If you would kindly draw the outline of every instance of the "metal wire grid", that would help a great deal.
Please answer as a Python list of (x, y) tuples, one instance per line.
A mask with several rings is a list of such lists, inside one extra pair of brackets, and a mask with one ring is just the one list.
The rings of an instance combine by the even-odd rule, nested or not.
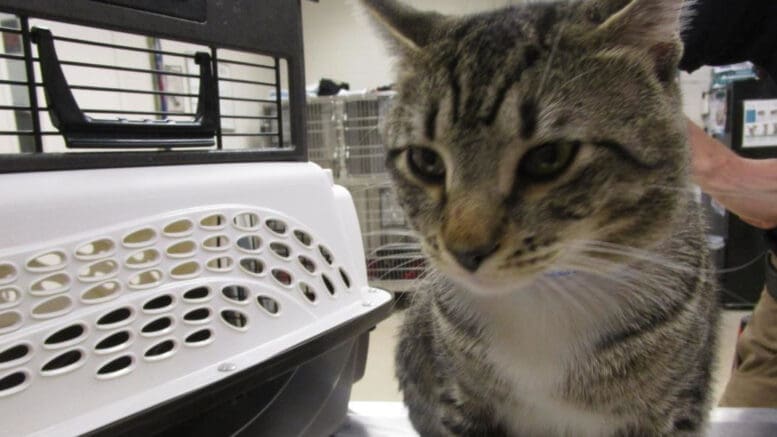
[(423, 275), (427, 267), (425, 259), (420, 250), (420, 245), (414, 233), (409, 230), (387, 177), (382, 177), (370, 182), (351, 178), (338, 181), (349, 189), (354, 199), (362, 233), (369, 282), (374, 286), (394, 291), (411, 291), (414, 287), (415, 281)]
[(332, 169), (336, 182), (349, 190), (354, 200), (361, 228), (370, 283), (374, 286), (394, 291), (411, 291), (416, 280), (426, 271), (426, 263), (421, 253), (417, 237), (409, 229), (397, 201), (386, 172), (382, 125), (393, 101), (393, 93), (369, 93), (365, 94), (330, 97), (309, 97), (307, 105), (307, 134), (309, 158), (325, 168)]
[[(286, 149), (293, 148), (284, 136), (289, 130), (288, 120), (283, 120), (284, 112), (276, 110), (273, 116), (266, 115), (265, 107), (279, 107), (282, 103), (282, 90), (285, 83), (285, 60), (281, 58), (194, 45), (167, 40), (155, 40), (140, 35), (112, 32), (122, 42), (116, 43), (78, 37), (82, 34), (93, 34), (94, 29), (26, 17), (2, 14), (0, 18), (0, 34), (3, 44), (0, 59), (6, 64), (0, 80), (0, 86), (6, 89), (1, 104), (0, 153), (30, 153), (61, 152), (65, 142), (49, 120), (36, 48), (31, 42), (30, 29), (38, 24), (51, 28), (59, 51), (72, 53), (77, 46), (85, 55), (111, 51), (116, 62), (110, 64), (60, 55), (62, 65), (77, 100), (88, 102), (82, 106), (85, 114), (98, 118), (192, 120), (197, 106), (199, 75), (192, 68), (195, 51), (208, 51), (211, 55), (215, 74), (219, 83), (220, 121), (216, 136), (216, 149), (259, 149), (286, 144)], [(140, 101), (146, 98), (138, 107), (117, 106), (116, 101)], [(103, 79), (112, 75), (120, 78), (119, 82), (129, 86), (119, 86)], [(144, 47), (124, 42), (148, 42)], [(139, 57), (148, 57), (137, 65), (128, 60), (139, 61)]]
[(364, 97), (346, 97), (343, 102), (343, 136), (345, 159), (346, 164), (345, 168), (347, 175), (370, 175), (385, 173), (385, 158), (383, 142), (381, 131), (381, 125), (390, 107), (392, 95), (388, 94), (374, 94)]

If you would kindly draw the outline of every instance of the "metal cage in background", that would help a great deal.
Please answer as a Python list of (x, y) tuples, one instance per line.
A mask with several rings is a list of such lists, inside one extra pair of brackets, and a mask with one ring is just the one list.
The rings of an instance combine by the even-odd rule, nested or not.
[[(396, 292), (413, 291), (417, 280), (426, 271), (426, 261), (421, 253), (417, 238), (410, 230), (398, 204), (385, 167), (385, 154), (382, 126), (394, 100), (394, 92), (368, 92), (327, 97), (308, 97), (306, 111), (306, 124), (309, 159), (325, 168), (331, 169), (338, 184), (347, 188), (353, 197), (361, 228), (369, 281), (371, 285)], [(266, 115), (273, 118), (275, 108), (268, 106)], [(286, 110), (288, 105), (281, 106)]]

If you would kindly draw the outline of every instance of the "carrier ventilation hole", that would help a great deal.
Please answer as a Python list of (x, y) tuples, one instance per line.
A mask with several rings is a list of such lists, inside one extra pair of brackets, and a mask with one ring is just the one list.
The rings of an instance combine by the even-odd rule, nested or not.
[(0, 368), (10, 363), (19, 362), (29, 356), (31, 352), (31, 348), (25, 344), (21, 344), (12, 347), (0, 352)]
[(203, 218), (200, 222), (200, 226), (205, 229), (211, 230), (222, 229), (225, 225), (227, 221), (225, 216), (221, 214), (215, 214)]
[(279, 303), (274, 299), (268, 296), (260, 295), (257, 299), (258, 304), (265, 310), (272, 315), (277, 315), (280, 309)]
[(79, 349), (75, 349), (64, 353), (48, 361), (41, 369), (41, 373), (45, 375), (53, 375), (65, 373), (73, 370), (83, 364), (85, 356), (83, 352)]
[(185, 258), (193, 256), (196, 252), (198, 247), (196, 242), (191, 240), (188, 240), (176, 243), (167, 248), (166, 252), (169, 257), (173, 258)]
[(129, 322), (133, 314), (132, 308), (127, 307), (123, 307), (110, 312), (100, 317), (96, 323), (99, 328), (104, 329), (108, 329), (122, 325)]
[(228, 325), (232, 327), (236, 328), (240, 330), (244, 330), (248, 324), (248, 320), (247, 316), (243, 313), (239, 311), (235, 310), (222, 310), (221, 313), (221, 317), (224, 322)]
[(66, 263), (67, 257), (64, 251), (56, 250), (37, 255), (29, 260), (26, 264), (27, 269), (32, 272), (46, 272), (61, 269)]
[(282, 258), (288, 259), (291, 253), (291, 249), (286, 245), (282, 243), (277, 242), (273, 242), (270, 246), (271, 250), (276, 254)]
[(157, 249), (146, 249), (134, 253), (128, 256), (125, 261), (128, 268), (137, 269), (147, 268), (157, 264), (161, 260), (161, 255)]
[(128, 355), (126, 355), (115, 359), (102, 366), (97, 372), (98, 377), (104, 378), (106, 379), (121, 376), (130, 372), (134, 361), (132, 357)]
[(186, 337), (184, 341), (187, 346), (195, 346), (193, 347), (202, 346), (208, 344), (213, 341), (213, 332), (209, 329), (202, 329), (191, 334)]
[(16, 278), (17, 274), (17, 270), (12, 264), (8, 263), (0, 263), (0, 284), (5, 284), (13, 282)]
[(222, 288), (222, 296), (229, 301), (233, 302), (242, 303), (248, 301), (250, 294), (249, 290), (245, 287), (237, 285), (230, 285)]
[(299, 255), (298, 259), (303, 268), (307, 271), (311, 273), (315, 273), (316, 269), (316, 266), (314, 262), (309, 258), (303, 255)]
[(21, 326), (22, 317), (20, 313), (13, 311), (0, 314), (0, 334), (1, 334), (13, 331), (17, 329)]
[(144, 228), (133, 232), (125, 236), (122, 241), (125, 246), (130, 248), (147, 246), (153, 243), (157, 239), (157, 234), (155, 230), (151, 228)]
[(254, 253), (258, 252), (261, 248), (262, 244), (262, 240), (259, 236), (253, 235), (247, 235), (249, 236), (244, 236), (237, 240), (236, 244), (239, 249), (249, 253)]
[(141, 328), (141, 334), (148, 336), (156, 336), (161, 335), (169, 331), (173, 327), (173, 322), (172, 318), (168, 317), (162, 317), (148, 323)]
[(109, 281), (93, 287), (84, 292), (81, 297), (82, 301), (87, 304), (95, 304), (111, 300), (119, 296), (119, 292), (121, 291), (121, 284), (117, 281)]
[(343, 268), (339, 268), (339, 272), (343, 281), (343, 282), (347, 288), (351, 288), (351, 283), (350, 278)]
[(146, 302), (142, 307), (144, 312), (152, 313), (164, 311), (168, 309), (173, 306), (174, 302), (173, 296), (169, 295), (163, 295), (154, 298)]
[(317, 297), (315, 292), (313, 288), (308, 284), (304, 282), (299, 284), (300, 289), (303, 294), (303, 295), (309, 302), (314, 303), (315, 303)]
[(273, 232), (279, 235), (285, 235), (286, 231), (287, 231), (287, 227), (286, 223), (280, 220), (276, 219), (268, 219), (265, 223), (268, 228)]
[(319, 245), (319, 251), (323, 258), (325, 260), (327, 264), (332, 265), (334, 262), (334, 258), (331, 252), (325, 247), (321, 245)]
[(255, 276), (260, 276), (264, 271), (264, 263), (260, 260), (256, 258), (242, 258), (239, 263), (242, 270), (248, 274)]
[(234, 217), (233, 222), (234, 226), (238, 229), (248, 231), (255, 230), (259, 227), (260, 219), (258, 215), (254, 213), (242, 213)]
[(30, 293), (36, 296), (46, 296), (61, 293), (66, 291), (70, 288), (71, 282), (70, 276), (66, 273), (57, 273), (43, 278), (33, 283), (30, 287)]
[(43, 319), (53, 318), (64, 314), (68, 312), (72, 309), (72, 300), (67, 296), (59, 296), (50, 299), (36, 306), (32, 311), (32, 316), (36, 318)]
[(0, 307), (8, 307), (16, 305), (19, 301), (21, 297), (21, 292), (18, 288), (14, 287), (6, 287), (4, 288), (0, 288)]
[(175, 279), (187, 279), (192, 278), (198, 276), (201, 272), (201, 267), (199, 263), (195, 261), (190, 261), (178, 265), (171, 269), (170, 275)]
[(151, 288), (161, 283), (163, 278), (163, 272), (157, 269), (153, 269), (136, 274), (129, 279), (128, 284), (130, 288), (137, 289), (146, 289)]
[(131, 335), (129, 331), (125, 330), (117, 332), (106, 337), (99, 341), (95, 346), (95, 351), (104, 354), (117, 351), (126, 348), (131, 339)]
[(290, 286), (293, 281), (292, 275), (288, 272), (284, 270), (280, 269), (273, 269), (272, 272), (272, 276), (281, 284), (285, 286)]
[(116, 261), (109, 259), (107, 260), (99, 261), (81, 269), (78, 274), (78, 279), (83, 282), (96, 282), (113, 276), (119, 271), (119, 265)]
[(183, 320), (191, 324), (200, 324), (208, 322), (210, 319), (211, 313), (209, 308), (198, 308), (188, 312), (183, 316)]
[(336, 292), (336, 291), (332, 282), (327, 275), (323, 274), (321, 276), (324, 283), (329, 293), (334, 296)]
[(17, 371), (1, 378), (0, 379), (0, 397), (6, 396), (17, 392), (21, 390), (27, 381), (28, 379), (27, 373), (23, 371)]
[(200, 302), (204, 301), (208, 299), (210, 295), (210, 290), (206, 287), (196, 287), (198, 288), (191, 289), (187, 291), (183, 294), (183, 300), (190, 302)]
[(303, 245), (309, 248), (312, 244), (312, 237), (307, 233), (303, 231), (299, 230), (295, 230), (294, 235), (299, 242)]
[(70, 343), (84, 336), (86, 329), (82, 324), (77, 324), (62, 329), (52, 334), (44, 340), (44, 346), (55, 347), (63, 346), (63, 344)]
[(165, 340), (149, 348), (144, 354), (145, 358), (150, 361), (156, 361), (164, 359), (174, 355), (176, 347), (175, 341), (171, 340)]
[(86, 243), (78, 247), (75, 251), (75, 257), (83, 261), (90, 261), (102, 258), (111, 255), (115, 249), (115, 244), (111, 239), (103, 238)]
[(229, 257), (217, 257), (219, 258), (214, 258), (208, 261), (206, 265), (207, 269), (214, 272), (227, 272), (233, 269), (233, 260)]
[(188, 219), (182, 219), (170, 223), (166, 225), (163, 229), (163, 234), (168, 237), (181, 237), (186, 236), (192, 233), (194, 225), (192, 221)]
[(229, 249), (230, 241), (228, 236), (224, 235), (217, 235), (207, 238), (202, 244), (203, 248), (210, 251), (224, 251)]

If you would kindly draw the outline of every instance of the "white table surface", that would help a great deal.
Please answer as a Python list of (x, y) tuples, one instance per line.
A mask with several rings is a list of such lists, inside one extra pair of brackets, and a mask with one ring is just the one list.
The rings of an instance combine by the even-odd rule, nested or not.
[[(334, 437), (417, 437), (418, 435), (413, 429), (407, 416), (407, 410), (401, 402), (350, 402), (348, 420)], [(711, 413), (708, 437), (777, 437), (777, 409), (755, 409), (717, 408)]]

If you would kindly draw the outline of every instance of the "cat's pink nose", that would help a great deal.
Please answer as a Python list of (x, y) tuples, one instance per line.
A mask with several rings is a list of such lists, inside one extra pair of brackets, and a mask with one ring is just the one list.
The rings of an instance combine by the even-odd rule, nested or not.
[(498, 250), (499, 246), (498, 244), (490, 244), (488, 245), (462, 251), (451, 251), (451, 253), (460, 265), (470, 272), (476, 272), (484, 261), (490, 256)]

